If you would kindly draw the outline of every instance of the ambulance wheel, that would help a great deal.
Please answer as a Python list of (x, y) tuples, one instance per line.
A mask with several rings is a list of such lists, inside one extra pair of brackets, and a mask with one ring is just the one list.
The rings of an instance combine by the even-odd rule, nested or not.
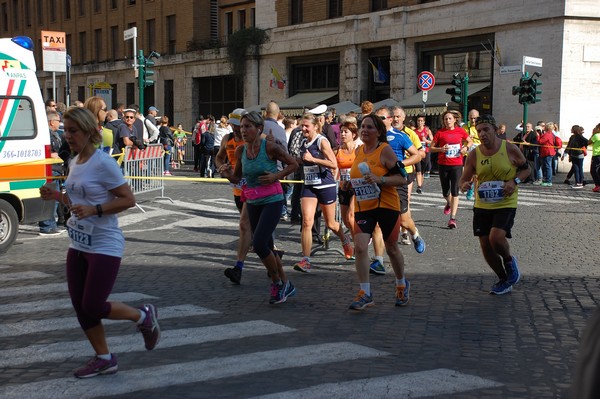
[(7, 201), (0, 199), (0, 253), (5, 252), (13, 244), (16, 239), (19, 227), (18, 216), (14, 208)]

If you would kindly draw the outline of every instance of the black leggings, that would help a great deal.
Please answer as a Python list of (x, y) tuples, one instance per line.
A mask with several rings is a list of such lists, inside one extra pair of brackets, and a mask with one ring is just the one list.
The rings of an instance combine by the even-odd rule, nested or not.
[(463, 166), (453, 166), (439, 165), (439, 176), (441, 184), (442, 189), (442, 193), (444, 197), (448, 197), (450, 195), (457, 197), (459, 193), (459, 189), (458, 184), (461, 177), (462, 173)]
[(283, 200), (275, 202), (269, 203), (262, 205), (254, 205), (246, 202), (246, 206), (253, 235), (253, 247), (256, 254), (262, 259), (266, 258), (271, 252), (274, 246), (273, 238), (273, 234), (280, 219), (283, 206)]

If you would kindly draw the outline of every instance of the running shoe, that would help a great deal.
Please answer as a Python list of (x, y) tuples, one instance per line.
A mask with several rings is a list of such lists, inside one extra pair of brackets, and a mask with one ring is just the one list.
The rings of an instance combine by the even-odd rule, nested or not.
[(281, 285), (275, 284), (277, 283), (272, 283), (270, 289), (270, 299), (268, 303), (273, 304), (277, 302), (279, 298), (279, 290), (283, 288), (283, 284)]
[(88, 378), (93, 377), (99, 375), (105, 375), (117, 373), (118, 369), (117, 360), (115, 355), (111, 353), (111, 360), (105, 360), (95, 356), (90, 360), (83, 366), (79, 368), (74, 371), (74, 376), (78, 378)]
[(564, 184), (571, 185), (571, 183), (569, 179), (565, 179), (564, 182)]
[(371, 265), (370, 266), (370, 273), (373, 274), (385, 275), (386, 271), (384, 265), (378, 260), (374, 258), (373, 257)]
[(551, 187), (552, 185), (552, 183), (550, 182), (543, 182), (542, 181), (541, 186), (546, 187)]
[(401, 237), (400, 244), (405, 245), (410, 245), (411, 243), (411, 241), (407, 233), (403, 233)]
[(287, 281), (281, 286), (276, 287), (278, 288), (276, 298), (276, 300), (269, 303), (273, 304), (277, 304), (281, 303), (286, 302), (287, 298), (295, 295), (296, 291), (295, 287), (293, 285), (290, 281)]
[(535, 185), (540, 186), (542, 185), (542, 181), (540, 180), (534, 180), (532, 184)]
[(425, 172), (424, 174), (424, 178), (426, 179), (430, 178), (430, 174), (429, 172)]
[(422, 190), (421, 187), (417, 187), (416, 192), (418, 194), (422, 194)]
[(416, 252), (420, 254), (424, 252), (426, 248), (426, 244), (423, 238), (420, 235), (413, 239), (413, 241), (414, 247), (416, 251)]
[(355, 259), (354, 254), (354, 250), (351, 244), (351, 241), (350, 236), (346, 235), (343, 244), (343, 249), (346, 260), (351, 260)]
[(583, 184), (582, 183), (578, 183), (576, 184), (571, 186), (572, 189), (581, 189), (583, 188)]
[(455, 229), (457, 228), (457, 224), (456, 219), (451, 218), (448, 223), (448, 225), (447, 225), (449, 229)]
[(600, 185), (596, 185), (592, 190), (592, 192), (600, 192)]
[(360, 290), (357, 295), (354, 301), (350, 304), (349, 309), (354, 310), (362, 310), (366, 308), (374, 305), (374, 301), (373, 300), (372, 295), (366, 295), (365, 291), (364, 290)]
[(502, 295), (508, 293), (512, 290), (512, 286), (508, 281), (504, 280), (500, 280), (494, 284), (491, 288), (489, 294), (496, 295)]
[(505, 266), (507, 277), (506, 281), (511, 285), (515, 284), (520, 280), (521, 276), (517, 260), (515, 256), (511, 256), (512, 260), (510, 266), (509, 265), (505, 265)]
[(451, 211), (451, 208), (449, 204), (447, 204), (444, 208), (444, 213), (445, 215), (449, 215)]
[(158, 343), (160, 339), (161, 334), (160, 327), (158, 323), (158, 317), (157, 310), (155, 306), (151, 304), (143, 304), (139, 309), (145, 312), (146, 316), (143, 323), (138, 325), (138, 329), (142, 334), (144, 339), (146, 350), (153, 350)]
[(298, 262), (293, 266), (294, 270), (296, 270), (302, 272), (307, 273), (311, 272), (312, 266), (310, 262), (304, 258)]
[(396, 292), (395, 296), (396, 296), (395, 306), (407, 306), (409, 301), (409, 298), (410, 284), (408, 280), (404, 280), (406, 281), (406, 285), (404, 286), (396, 286)]
[(229, 268), (225, 269), (224, 274), (225, 276), (229, 278), (231, 282), (237, 285), (240, 285), (242, 272), (242, 269), (237, 267), (232, 267), (234, 268)]

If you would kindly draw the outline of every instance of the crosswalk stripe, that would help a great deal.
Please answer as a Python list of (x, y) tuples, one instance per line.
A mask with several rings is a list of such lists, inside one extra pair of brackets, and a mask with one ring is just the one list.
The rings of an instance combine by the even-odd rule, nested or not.
[[(29, 320), (21, 322), (8, 324), (6, 323), (0, 324), (0, 337), (12, 337), (27, 334), (60, 330), (65, 329), (79, 328), (79, 325), (75, 317), (67, 317), (63, 318), (55, 318), (39, 320)], [(164, 307), (160, 309), (160, 320), (181, 317), (198, 316), (203, 315), (218, 314), (219, 312), (205, 308), (192, 305), (178, 305), (176, 306)], [(116, 323), (126, 323), (126, 320), (103, 320), (103, 325), (108, 325)]]
[[(211, 326), (161, 331), (161, 339), (158, 348), (162, 349), (187, 345), (192, 345), (231, 339), (238, 339), (247, 337), (268, 335), (292, 332), (296, 329), (262, 320), (253, 320), (251, 321)], [(11, 367), (40, 362), (46, 362), (62, 360), (76, 356), (84, 356), (91, 353), (92, 349), (88, 341), (68, 341), (49, 344), (32, 345), (20, 348), (0, 350), (0, 367)], [(145, 351), (141, 334), (133, 334), (107, 337), (108, 344), (112, 352), (117, 353)]]
[[(68, 299), (57, 299), (53, 300), (45, 300), (29, 302), (24, 302), (13, 304), (0, 305), (0, 315), (5, 315), (27, 313), (36, 313), (38, 312), (72, 308), (72, 302)], [(128, 292), (113, 294), (108, 298), (111, 300), (125, 302), (138, 301), (144, 299), (156, 299), (156, 297), (139, 293)]]
[(323, 384), (302, 389), (254, 397), (250, 399), (297, 399), (304, 398), (347, 399), (371, 397), (380, 399), (413, 398), (429, 397), (440, 395), (448, 395), (472, 390), (502, 386), (503, 384), (490, 380), (448, 369), (431, 370), (404, 374), (334, 383)]
[(0, 274), (0, 282), (14, 281), (18, 280), (53, 277), (53, 275), (42, 272), (36, 271), (28, 271), (24, 272), (4, 273)]
[(68, 288), (66, 283), (52, 283), (54, 284), (37, 285), (33, 285), (13, 287), (9, 287), (0, 289), (0, 297), (4, 297), (24, 295), (29, 295), (32, 293), (39, 294), (43, 294), (61, 292), (67, 292)]
[(21, 385), (11, 385), (0, 388), (0, 397), (7, 399), (27, 398), (32, 399), (76, 398), (83, 399), (120, 395), (147, 389), (155, 389), (175, 385), (195, 383), (229, 377), (237, 377), (248, 374), (278, 370), (283, 368), (300, 367), (389, 355), (389, 353), (348, 342), (338, 342), (281, 349), (224, 357), (131, 370), (120, 371), (114, 376), (106, 378), (95, 378), (84, 380), (78, 380), (72, 377), (37, 382)]

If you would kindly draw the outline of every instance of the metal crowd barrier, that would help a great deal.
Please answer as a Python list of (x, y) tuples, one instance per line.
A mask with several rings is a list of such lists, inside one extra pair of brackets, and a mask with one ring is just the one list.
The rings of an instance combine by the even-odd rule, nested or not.
[[(164, 196), (164, 181), (163, 179), (164, 165), (163, 145), (159, 144), (153, 144), (148, 146), (143, 150), (126, 146), (124, 156), (123, 164), (124, 177), (128, 180), (132, 190), (135, 195), (151, 192), (159, 191), (160, 195), (154, 199), (167, 199), (173, 202), (171, 198)], [(145, 213), (143, 208), (136, 203), (136, 207)]]

